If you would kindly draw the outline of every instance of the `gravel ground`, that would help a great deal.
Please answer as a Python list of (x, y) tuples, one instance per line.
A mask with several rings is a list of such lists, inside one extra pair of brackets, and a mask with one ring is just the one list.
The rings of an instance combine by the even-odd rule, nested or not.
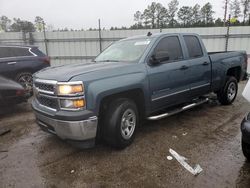
[[(56, 137), (40, 130), (37, 126), (29, 103), (19, 105), (10, 109), (2, 109), (0, 116), (0, 128), (10, 128), (11, 132), (0, 137), (0, 187), (61, 187), (174, 187), (250, 187), (250, 164), (246, 162), (241, 150), (240, 139), (241, 141), (240, 126), (241, 121), (250, 108), (250, 106), (239, 93), (237, 98), (233, 105), (227, 106), (222, 106), (215, 102), (208, 103), (187, 111), (160, 121), (148, 122), (138, 130), (134, 143), (129, 147), (120, 151), (115, 150), (105, 145), (97, 145), (94, 149), (80, 150), (75, 148), (62, 141)], [(175, 159), (169, 161), (167, 157), (171, 148), (188, 159), (188, 163), (192, 166), (198, 164), (204, 169), (198, 176), (194, 176), (180, 165)], [(246, 82), (240, 83), (240, 94)]]

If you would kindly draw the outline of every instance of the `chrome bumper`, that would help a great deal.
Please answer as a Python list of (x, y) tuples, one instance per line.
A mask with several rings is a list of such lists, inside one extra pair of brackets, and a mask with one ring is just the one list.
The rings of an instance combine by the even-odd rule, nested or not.
[(63, 139), (75, 140), (82, 141), (92, 139), (96, 137), (97, 127), (98, 120), (96, 116), (90, 117), (89, 119), (80, 121), (65, 121), (53, 119), (38, 113), (35, 113), (36, 119), (38, 124), (42, 129), (58, 136)]

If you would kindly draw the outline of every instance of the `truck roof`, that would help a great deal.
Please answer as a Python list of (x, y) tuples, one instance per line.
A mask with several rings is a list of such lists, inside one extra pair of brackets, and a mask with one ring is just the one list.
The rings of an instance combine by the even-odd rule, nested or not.
[(149, 32), (144, 35), (139, 35), (131, 37), (129, 37), (122, 40), (138, 39), (143, 39), (152, 38), (156, 38), (166, 35), (164, 36), (171, 35), (175, 35), (173, 34), (180, 35), (178, 34), (185, 35), (193, 35), (197, 36), (199, 34), (193, 33), (155, 33), (153, 34)]

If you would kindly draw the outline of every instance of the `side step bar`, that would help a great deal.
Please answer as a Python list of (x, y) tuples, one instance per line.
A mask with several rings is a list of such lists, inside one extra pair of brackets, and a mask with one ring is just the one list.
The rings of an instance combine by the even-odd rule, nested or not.
[(192, 108), (196, 106), (200, 105), (209, 101), (209, 100), (210, 99), (207, 98), (203, 99), (194, 103), (192, 103), (188, 105), (184, 106), (180, 108), (175, 109), (171, 111), (161, 114), (153, 116), (148, 117), (147, 119), (150, 120), (159, 120), (169, 116), (174, 115), (181, 112)]

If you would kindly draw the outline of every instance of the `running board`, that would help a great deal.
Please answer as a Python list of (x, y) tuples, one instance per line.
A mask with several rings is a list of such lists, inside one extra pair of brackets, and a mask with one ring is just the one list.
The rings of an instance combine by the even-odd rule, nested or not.
[(174, 115), (181, 112), (192, 108), (196, 106), (200, 105), (209, 101), (209, 100), (210, 99), (207, 98), (203, 99), (197, 102), (193, 103), (190, 104), (180, 108), (174, 109), (176, 110), (169, 111), (169, 112), (157, 115), (148, 117), (147, 119), (150, 120), (159, 120), (169, 116)]

